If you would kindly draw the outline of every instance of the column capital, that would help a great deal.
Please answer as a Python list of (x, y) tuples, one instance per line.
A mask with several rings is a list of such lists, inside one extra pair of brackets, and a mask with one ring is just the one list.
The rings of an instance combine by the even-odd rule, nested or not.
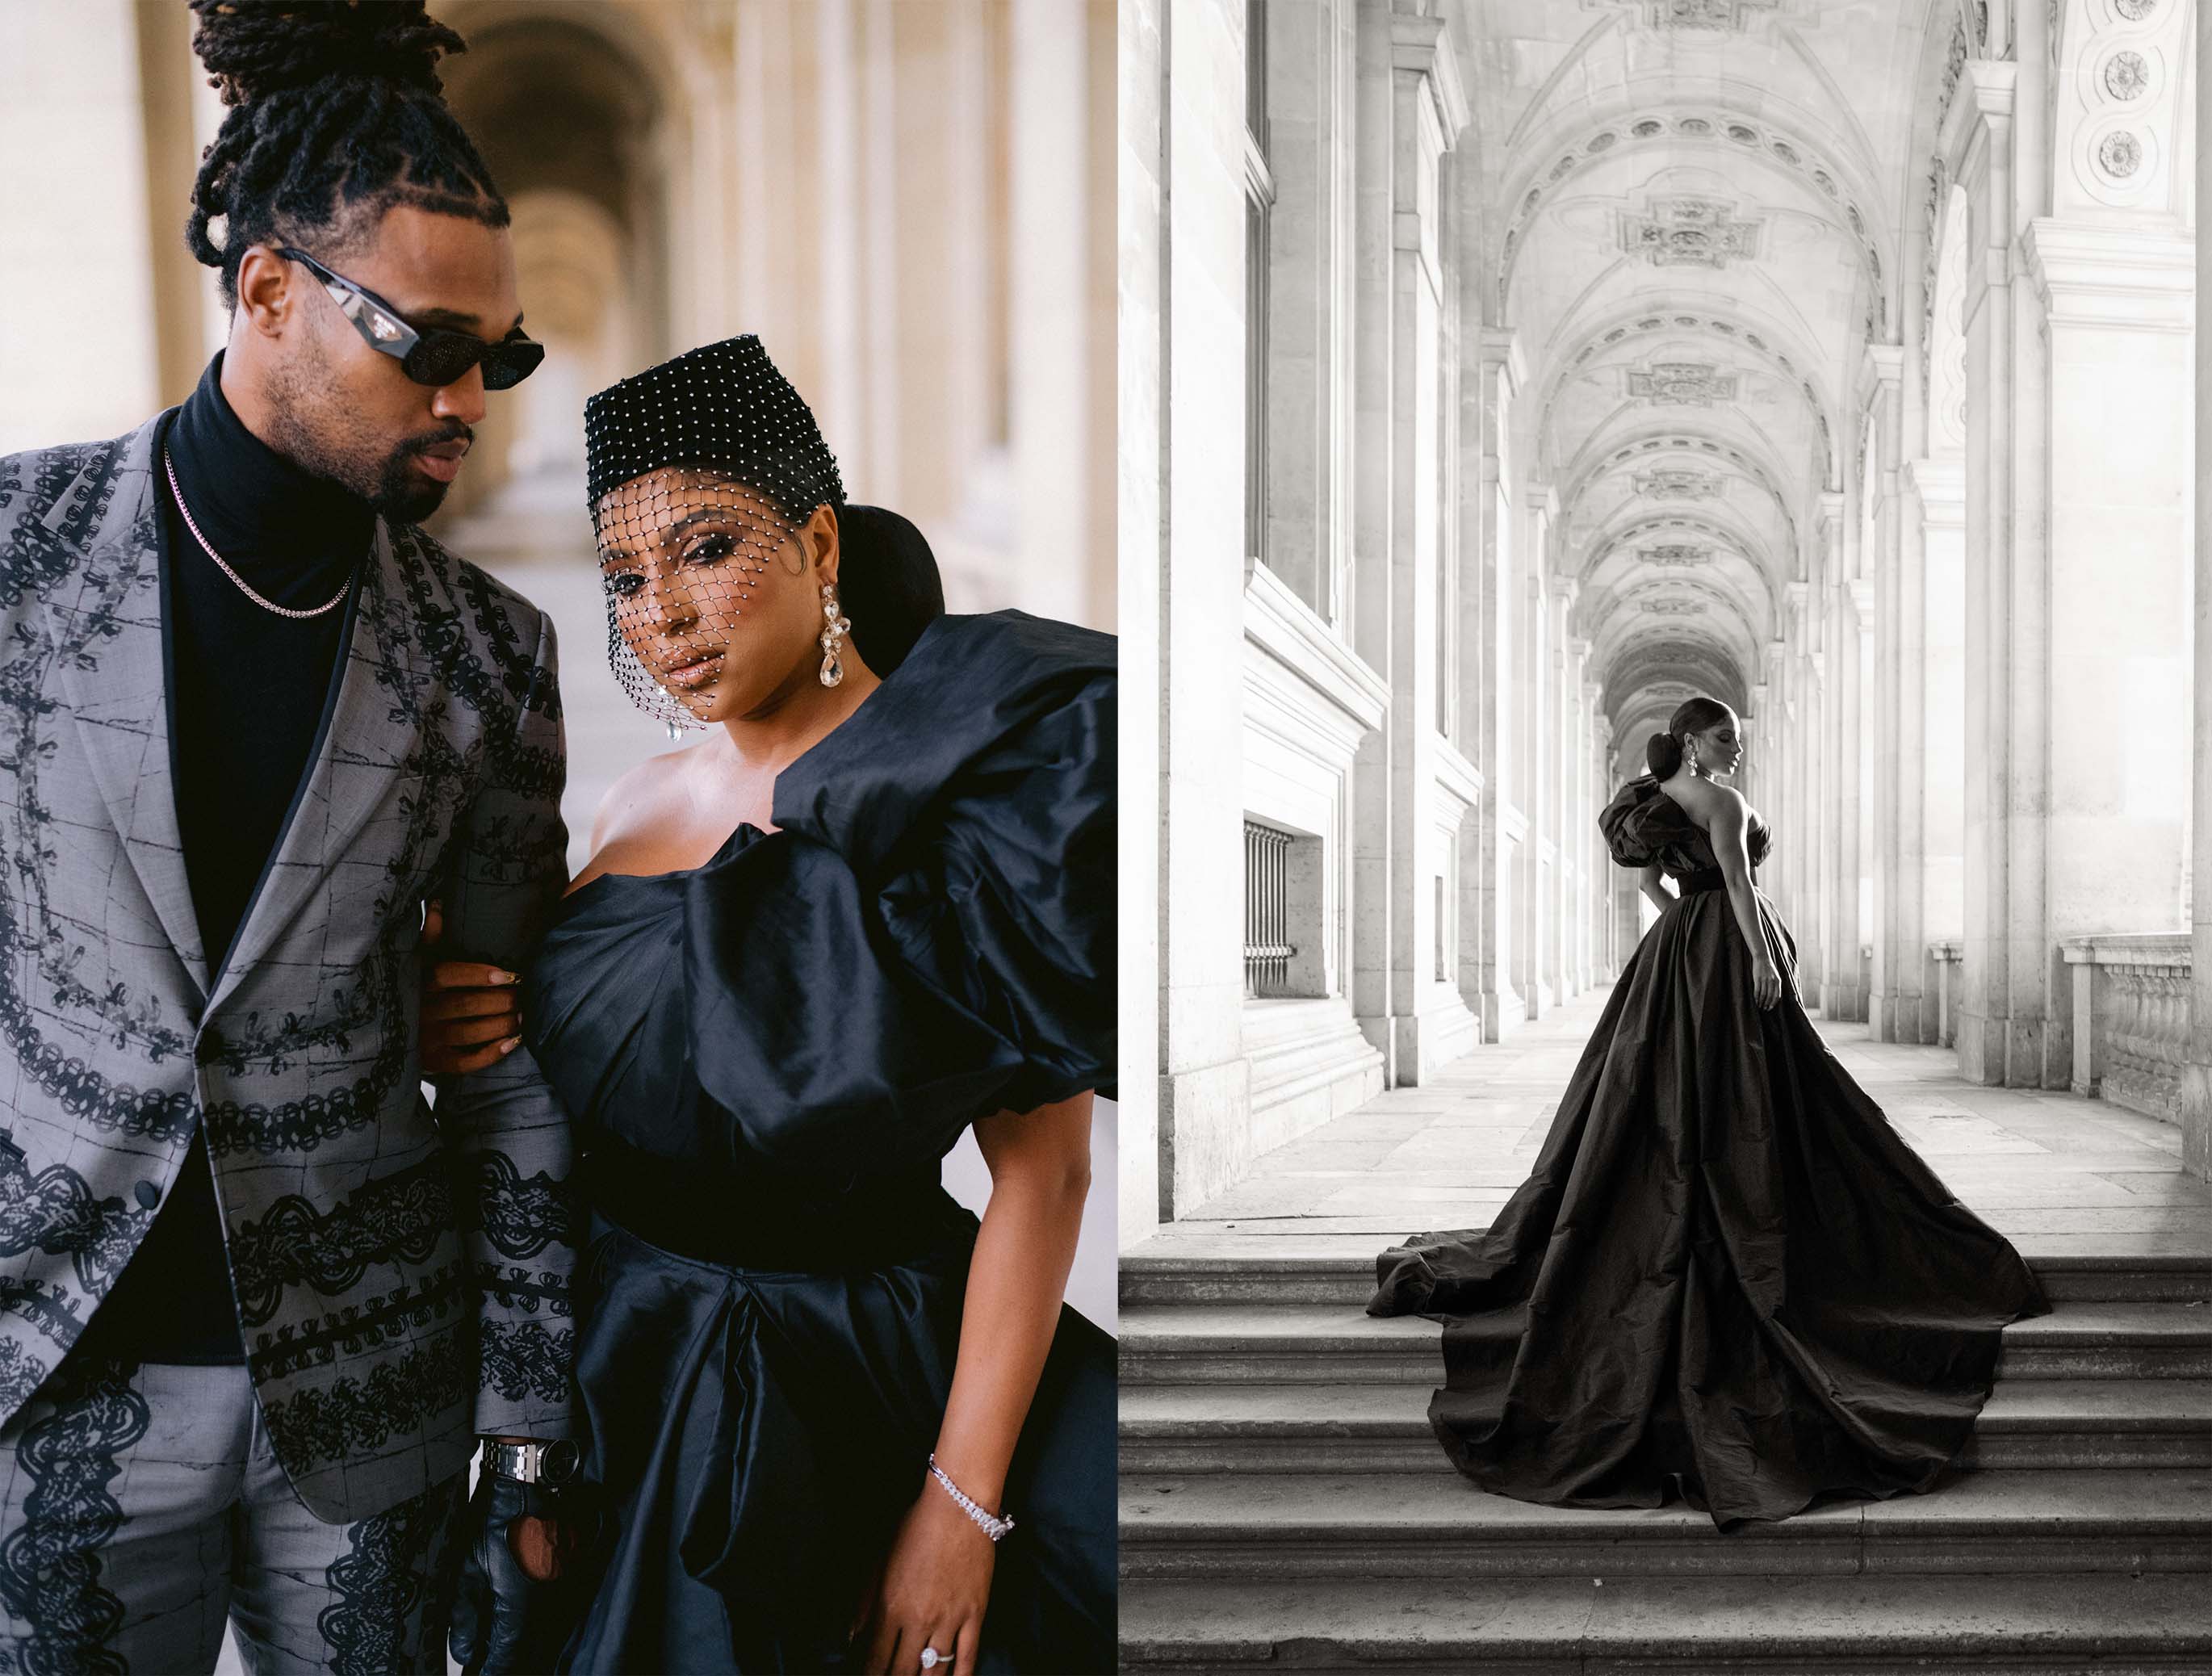
[(1856, 579), (1844, 585), (1844, 591), (1859, 626), (1864, 628), (1872, 626), (1875, 619), (1875, 605), (1874, 585), (1870, 580)]
[(1924, 524), (1932, 528), (1963, 528), (1965, 501), (1965, 474), (1963, 459), (1925, 457), (1905, 462), (1900, 471), (1909, 489), (1920, 502)]
[(1576, 578), (1553, 574), (1547, 578), (1549, 591), (1553, 598), (1564, 608), (1571, 608), (1580, 592), (1580, 583)]
[(1870, 343), (1864, 346), (1857, 386), (1860, 397), (1863, 403), (1880, 387), (1899, 386), (1901, 382), (1904, 367), (1904, 349), (1901, 344)]
[[(1592, 649), (1592, 641), (1585, 636), (1573, 635), (1568, 640), (1568, 650), (1571, 655), (1586, 662)], [(1595, 683), (1584, 683), (1586, 688)]]
[(1509, 399), (1516, 397), (1527, 379), (1526, 361), (1516, 328), (1490, 325), (1482, 329), (1480, 351), (1486, 369), (1493, 367), (1504, 373), (1507, 382), (1506, 395)]
[(2021, 260), (2052, 325), (2117, 327), (2179, 333), (2193, 331), (2195, 322), (2196, 245), (2192, 239), (2148, 229), (2113, 227), (2039, 216), (2029, 222), (2020, 242)]
[(1458, 70), (1457, 57), (1446, 21), (1443, 18), (1395, 12), (1390, 16), (1393, 69), (1418, 75), (1426, 81), (1443, 134), (1445, 148), (1449, 149), (1469, 120), (1469, 112)]
[(2008, 139), (2014, 112), (2018, 68), (2016, 63), (1970, 58), (1961, 66), (1960, 81), (1937, 137), (1936, 151), (1945, 161), (1949, 179), (1960, 180), (1977, 138), (1984, 130), (1999, 143)]

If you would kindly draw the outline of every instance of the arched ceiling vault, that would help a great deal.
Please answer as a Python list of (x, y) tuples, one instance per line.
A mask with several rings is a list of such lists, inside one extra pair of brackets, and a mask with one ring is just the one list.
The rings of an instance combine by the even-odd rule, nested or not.
[(1847, 485), (1863, 424), (1856, 397), (1868, 343), (1898, 342), (1907, 217), (1919, 216), (1928, 66), (1962, 0), (1429, 0), (1474, 46), (1468, 56), (1477, 135), (1464, 152), (1484, 181), (1485, 325), (1513, 330), (1532, 373), (1515, 405), (1510, 442), (1522, 473), (1559, 494), (1544, 564), (1579, 583), (1572, 616), (1617, 729), (1665, 715), (1693, 691), (1747, 708), (1825, 500)]

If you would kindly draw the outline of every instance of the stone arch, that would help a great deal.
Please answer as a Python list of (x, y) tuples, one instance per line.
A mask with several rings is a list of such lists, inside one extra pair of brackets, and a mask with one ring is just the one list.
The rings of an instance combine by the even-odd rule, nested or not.
[(450, 8), (471, 46), (446, 70), (447, 99), (475, 138), (510, 203), (526, 327), (548, 345), (544, 367), (510, 399), (493, 404), (478, 432), (477, 458), (450, 502), (456, 516), (497, 507), (501, 514), (471, 531), (478, 546), (501, 541), (502, 526), (526, 542), (537, 514), (574, 517), (582, 513), (581, 402), (586, 394), (668, 352), (672, 280), (670, 135), (688, 118), (684, 91), (667, 46), (635, 11), (596, 4), (556, 4), (459, 3)]

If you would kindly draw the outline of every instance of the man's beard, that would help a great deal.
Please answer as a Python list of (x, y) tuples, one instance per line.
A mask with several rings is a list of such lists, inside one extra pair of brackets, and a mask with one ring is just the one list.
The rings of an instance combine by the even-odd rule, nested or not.
[(377, 513), (397, 523), (418, 523), (439, 508), (449, 487), (414, 470), (410, 462), (428, 448), (469, 436), (467, 427), (458, 427), (404, 442), (373, 465), (364, 458), (364, 450), (349, 450), (343, 445), (354, 440), (343, 419), (331, 410), (321, 397), (325, 386), (299, 376), (279, 374), (271, 380), (270, 396), (275, 446), (304, 469), (337, 483), (368, 503)]

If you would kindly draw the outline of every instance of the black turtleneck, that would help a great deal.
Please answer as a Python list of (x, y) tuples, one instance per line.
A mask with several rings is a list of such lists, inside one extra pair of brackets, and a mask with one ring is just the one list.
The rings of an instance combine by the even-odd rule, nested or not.
[[(195, 541), (170, 494), (158, 451), (154, 465), (162, 517), (161, 555), (174, 798), (187, 876), (212, 981), (217, 981), (307, 774), (334, 691), (354, 599), (309, 619), (283, 618), (252, 602)], [(376, 516), (368, 502), (277, 452), (246, 429), (221, 391), (219, 354), (162, 435), (185, 505), (206, 542), (264, 598), (292, 609), (309, 609), (330, 599), (358, 568), (372, 542)], [(245, 1359), (233, 1303), (224, 1242), (203, 1135), (197, 1133), (170, 1195), (88, 1333), (104, 1354), (143, 1362), (235, 1363)]]

